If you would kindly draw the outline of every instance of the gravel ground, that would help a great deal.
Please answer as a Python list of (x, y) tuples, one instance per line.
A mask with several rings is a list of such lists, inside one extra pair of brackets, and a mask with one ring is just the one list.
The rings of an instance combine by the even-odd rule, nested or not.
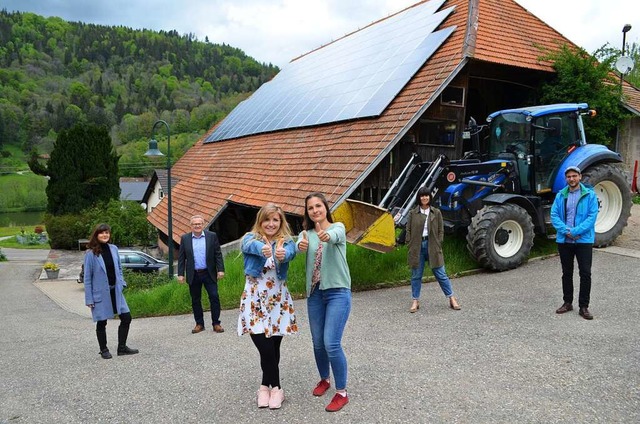
[[(343, 341), (349, 360), (350, 404), (334, 415), (323, 411), (329, 397), (314, 398), (310, 393), (318, 379), (313, 359), (304, 300), (295, 302), (302, 332), (284, 340), (280, 373), (287, 398), (281, 411), (257, 410), (254, 397), (259, 384), (258, 356), (249, 338), (235, 335), (236, 311), (223, 311), (222, 320), (227, 332), (191, 334), (192, 317), (187, 315), (133, 320), (129, 345), (140, 349), (140, 355), (100, 360), (92, 320), (63, 310), (34, 285), (44, 257), (0, 263), (0, 319), (0, 423), (245, 423), (269, 420), (292, 423), (403, 423), (567, 423), (571, 422), (640, 423), (640, 272), (640, 259), (599, 250), (594, 253), (592, 303), (593, 321), (585, 321), (574, 312), (559, 316), (553, 312), (562, 303), (558, 257), (530, 262), (516, 270), (500, 273), (482, 273), (452, 280), (463, 311), (451, 311), (436, 284), (424, 284), (420, 312), (409, 315), (410, 287), (354, 293), (353, 308)], [(116, 323), (111, 321), (107, 329), (111, 347), (115, 351)]]

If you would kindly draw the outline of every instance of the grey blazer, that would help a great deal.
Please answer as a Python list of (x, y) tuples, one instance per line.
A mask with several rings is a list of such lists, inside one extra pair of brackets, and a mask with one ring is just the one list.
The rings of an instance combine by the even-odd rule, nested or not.
[[(217, 272), (224, 272), (224, 265), (223, 258), (219, 242), (216, 233), (210, 231), (204, 230), (206, 253), (206, 266), (209, 275), (214, 282), (217, 282)], [(178, 260), (178, 276), (184, 276), (186, 271), (186, 280), (189, 285), (194, 279), (195, 270), (194, 263), (194, 255), (192, 241), (192, 232), (182, 235), (179, 251)]]

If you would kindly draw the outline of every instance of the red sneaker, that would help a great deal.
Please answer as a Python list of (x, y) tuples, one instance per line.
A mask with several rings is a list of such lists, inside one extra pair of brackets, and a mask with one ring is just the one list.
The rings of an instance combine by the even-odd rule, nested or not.
[(341, 394), (337, 393), (336, 393), (331, 401), (327, 406), (325, 409), (328, 412), (335, 412), (341, 410), (349, 401), (348, 396), (342, 396)]
[(326, 380), (322, 379), (313, 390), (313, 395), (316, 396), (320, 396), (324, 395), (326, 391), (330, 388), (330, 383)]

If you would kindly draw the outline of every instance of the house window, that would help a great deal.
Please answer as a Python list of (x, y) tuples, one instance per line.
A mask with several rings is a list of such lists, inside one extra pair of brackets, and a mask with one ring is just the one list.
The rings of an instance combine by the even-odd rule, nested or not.
[(424, 119), (420, 121), (419, 130), (418, 144), (424, 144), (442, 146), (455, 146), (456, 135), (457, 129), (457, 125), (455, 121), (445, 121)]

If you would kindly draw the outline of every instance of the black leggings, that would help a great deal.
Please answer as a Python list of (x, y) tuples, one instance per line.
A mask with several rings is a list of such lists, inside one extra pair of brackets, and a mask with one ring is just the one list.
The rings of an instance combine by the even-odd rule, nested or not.
[[(128, 337), (129, 330), (132, 318), (130, 313), (123, 313), (119, 315), (120, 320), (120, 324), (118, 330), (118, 346), (122, 347), (126, 346), (126, 341)], [(108, 350), (107, 345), (107, 337), (106, 332), (107, 320), (97, 321), (96, 328), (96, 333), (99, 345), (101, 351)]]
[(260, 355), (260, 362), (263, 375), (261, 384), (268, 387), (280, 387), (279, 369), (280, 351), (280, 347), (282, 340), (282, 336), (272, 336), (268, 338), (263, 334), (251, 334), (251, 339), (258, 350)]

